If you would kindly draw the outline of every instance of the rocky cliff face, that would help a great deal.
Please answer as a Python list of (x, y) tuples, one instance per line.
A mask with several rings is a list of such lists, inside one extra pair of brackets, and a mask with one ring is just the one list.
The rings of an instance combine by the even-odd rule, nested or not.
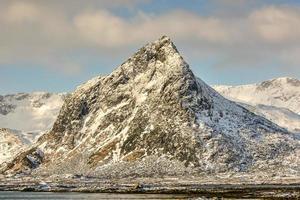
[(109, 75), (104, 77), (97, 77), (80, 86), (67, 98), (51, 131), (41, 137), (32, 148), (16, 157), (14, 161), (8, 164), (4, 169), (5, 173), (31, 171), (39, 174), (44, 173), (57, 174), (75, 173), (129, 176), (151, 176), (160, 173), (168, 174), (210, 172), (251, 171), (276, 168), (299, 172), (299, 141), (284, 129), (232, 102), (224, 98), (202, 81), (196, 78), (169, 38), (165, 36), (154, 42), (146, 45)]

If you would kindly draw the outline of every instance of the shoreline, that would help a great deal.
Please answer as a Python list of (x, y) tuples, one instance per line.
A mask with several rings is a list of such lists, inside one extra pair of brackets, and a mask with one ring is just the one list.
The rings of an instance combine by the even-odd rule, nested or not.
[(113, 181), (95, 179), (89, 180), (75, 179), (51, 181), (28, 181), (16, 180), (0, 180), (0, 191), (38, 192), (66, 192), (89, 193), (101, 193), (136, 194), (177, 194), (197, 196), (214, 197), (239, 198), (271, 198), (275, 199), (286, 198), (300, 198), (300, 183), (243, 183), (235, 184), (228, 183), (224, 184), (206, 183), (194, 181), (190, 182), (178, 180), (173, 182), (163, 180), (154, 182), (135, 180), (137, 181), (128, 181), (120, 180), (119, 182)]

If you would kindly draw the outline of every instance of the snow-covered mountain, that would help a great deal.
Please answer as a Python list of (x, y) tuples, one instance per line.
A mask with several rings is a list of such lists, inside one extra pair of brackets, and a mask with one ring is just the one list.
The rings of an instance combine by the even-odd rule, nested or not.
[(19, 133), (18, 131), (10, 130), (11, 129), (0, 128), (0, 164), (4, 162), (6, 162), (12, 159), (18, 153), (26, 148), (30, 143), (30, 142), (27, 138), (21, 137), (25, 135)]
[(230, 99), (244, 103), (254, 105), (263, 104), (261, 105), (274, 106), (279, 107), (286, 108), (297, 114), (300, 114), (300, 108), (299, 104), (300, 100), (300, 80), (292, 78), (284, 77), (283, 78), (279, 78), (265, 81), (261, 83), (245, 85), (235, 86), (226, 86), (222, 85), (218, 86), (214, 86), (215, 91), (216, 90), (224, 96)]
[(38, 174), (67, 174), (71, 173), (92, 174), (109, 177), (114, 176), (147, 176), (189, 174), (228, 172), (251, 172), (262, 171), (288, 175), (300, 172), (300, 156), (299, 139), (293, 134), (264, 118), (254, 114), (243, 107), (226, 99), (201, 80), (196, 78), (169, 38), (165, 36), (154, 42), (147, 44), (109, 75), (95, 78), (80, 86), (71, 95), (66, 98), (58, 117), (50, 131), (39, 138), (35, 145), (18, 156), (11, 162), (1, 169), (7, 173), (22, 172), (32, 172)]
[(26, 132), (39, 132), (49, 130), (52, 126), (57, 116), (62, 105), (65, 94), (55, 94), (43, 92), (36, 92), (32, 93), (21, 93), (2, 96), (0, 94), (0, 128), (7, 128), (19, 130)]
[(214, 89), (227, 98), (237, 102), (241, 102), (241, 104), (257, 114), (265, 117), (275, 123), (293, 132), (300, 132), (300, 81), (296, 79), (284, 77), (265, 81), (261, 83), (245, 85), (235, 86), (226, 86), (222, 85), (218, 86), (214, 86)]
[(260, 104), (253, 106), (248, 104), (242, 103), (239, 104), (258, 115), (262, 116), (279, 125), (280, 126), (285, 128), (291, 132), (298, 133), (300, 133), (300, 115), (297, 114), (285, 108), (281, 108), (273, 106), (268, 106)]
[(0, 145), (1, 153), (0, 164), (12, 157), (24, 149), (20, 147), (27, 146), (34, 142), (39, 136), (52, 127), (62, 105), (65, 94), (54, 94), (43, 92), (36, 92), (34, 93), (21, 93), (2, 96), (0, 94), (0, 128), (2, 128), (0, 132)]

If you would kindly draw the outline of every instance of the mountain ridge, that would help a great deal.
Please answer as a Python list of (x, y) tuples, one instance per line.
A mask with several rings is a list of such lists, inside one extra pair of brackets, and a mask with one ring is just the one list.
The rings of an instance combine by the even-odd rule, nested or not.
[[(6, 173), (22, 172), (42, 174), (90, 173), (112, 176), (118, 175), (123, 176), (137, 172), (136, 168), (139, 168), (139, 175), (144, 176), (153, 175), (160, 169), (176, 164), (180, 169), (169, 169), (166, 173), (176, 174), (179, 170), (183, 173), (196, 172), (243, 172), (274, 168), (289, 171), (297, 170), (297, 164), (299, 160), (299, 145), (297, 140), (284, 129), (271, 122), (224, 98), (213, 89), (195, 76), (181, 56), (170, 38), (164, 36), (155, 42), (147, 44), (109, 75), (104, 77), (97, 77), (77, 88), (65, 101), (51, 131), (43, 135), (32, 148), (16, 157), (14, 161), (8, 164), (5, 168)], [(118, 168), (119, 174), (107, 173)]]
[[(0, 159), (0, 165), (8, 159), (12, 158), (26, 147), (30, 145), (36, 141), (38, 137), (51, 128), (57, 116), (62, 103), (66, 95), (65, 93), (59, 93), (57, 94), (45, 92), (34, 92), (32, 93), (18, 93), (14, 94), (0, 95), (0, 128), (2, 128), (0, 143), (0, 147), (3, 155)], [(12, 138), (10, 139), (18, 142), (11, 142), (6, 138)]]
[(65, 93), (59, 93), (37, 92), (31, 93), (21, 93), (5, 95), (0, 95), (0, 127), (5, 128), (14, 129), (26, 132), (37, 132), (46, 130), (51, 128), (53, 124), (61, 106), (62, 102), (66, 95)]
[(214, 89), (227, 98), (240, 103), (248, 108), (252, 111), (267, 118), (272, 121), (281, 126), (288, 129), (290, 131), (300, 133), (300, 116), (299, 112), (300, 92), (300, 80), (294, 78), (286, 77), (282, 77), (264, 81), (260, 83), (243, 85), (235, 86), (219, 85), (213, 86)]
[(5, 128), (0, 128), (0, 156), (0, 164), (5, 162), (9, 162), (15, 156), (20, 152), (26, 149), (30, 143), (30, 142), (24, 135), (19, 133), (18, 131)]
[(233, 86), (227, 85), (216, 85), (212, 87), (223, 95), (228, 98), (235, 101), (240, 101), (246, 103), (252, 102), (252, 104), (261, 104), (271, 106), (281, 107), (286, 108), (297, 114), (300, 114), (300, 109), (298, 105), (300, 101), (300, 80), (295, 78), (287, 77), (279, 77), (281, 78), (276, 78), (253, 84), (249, 84)]

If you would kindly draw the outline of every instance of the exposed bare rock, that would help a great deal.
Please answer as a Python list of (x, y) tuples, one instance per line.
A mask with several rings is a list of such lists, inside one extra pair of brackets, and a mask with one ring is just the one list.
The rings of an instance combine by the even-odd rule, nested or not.
[(142, 48), (108, 76), (94, 78), (85, 84), (80, 86), (67, 98), (51, 131), (40, 138), (34, 147), (18, 156), (3, 169), (6, 173), (21, 172), (31, 172), (38, 174), (98, 174), (102, 176), (113, 176), (116, 172), (121, 176), (154, 176), (163, 168), (165, 173), (172, 175), (189, 173), (196, 174), (202, 173), (271, 171), (275, 169), (276, 173), (299, 173), (299, 140), (284, 129), (273, 123), (224, 98), (202, 81), (196, 78), (169, 38), (164, 36), (158, 40)]

